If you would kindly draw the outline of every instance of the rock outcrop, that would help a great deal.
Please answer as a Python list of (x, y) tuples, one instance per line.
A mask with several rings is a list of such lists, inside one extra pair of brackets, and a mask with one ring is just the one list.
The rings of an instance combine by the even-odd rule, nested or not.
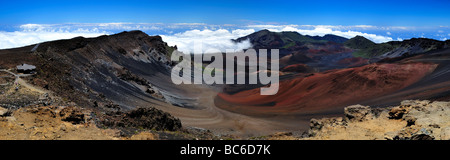
[(340, 117), (317, 119), (312, 119), (310, 123), (310, 128), (305, 139), (342, 139), (346, 140), (350, 139), (399, 140), (450, 140), (450, 102), (443, 102), (439, 101), (431, 102), (426, 100), (422, 101), (416, 100), (405, 100), (398, 106), (383, 108), (372, 108), (368, 106), (356, 105), (350, 106), (345, 108), (344, 118)]
[(1, 117), (8, 115), (8, 111), (9, 113), (8, 109), (6, 109), (2, 107), (0, 107), (0, 116), (3, 116)]
[[(152, 108), (141, 108), (127, 112), (120, 112), (108, 116), (91, 109), (83, 108), (72, 106), (48, 106), (37, 105), (11, 109), (0, 108), (0, 140), (151, 140), (160, 139), (164, 140), (171, 139), (183, 140), (202, 139), (225, 139), (230, 137), (217, 137), (208, 130), (199, 130), (188, 127), (186, 128), (181, 128), (181, 124), (179, 120), (162, 111)], [(107, 119), (111, 124), (124, 127), (115, 127), (99, 126), (99, 121), (105, 121)], [(1, 116), (1, 112), (6, 113)]]
[(139, 108), (126, 112), (118, 112), (100, 117), (100, 124), (104, 126), (109, 127), (123, 129), (140, 129), (161, 130), (176, 131), (181, 130), (182, 126), (180, 120), (163, 111), (153, 108)]
[[(103, 129), (97, 128), (90, 115), (90, 110), (71, 106), (28, 106), (13, 110), (9, 110), (9, 115), (0, 116), (0, 139), (5, 140), (81, 140), (105, 140), (122, 139), (119, 135), (119, 130)], [(77, 123), (73, 123), (76, 117), (80, 117), (80, 116), (84, 118)]]

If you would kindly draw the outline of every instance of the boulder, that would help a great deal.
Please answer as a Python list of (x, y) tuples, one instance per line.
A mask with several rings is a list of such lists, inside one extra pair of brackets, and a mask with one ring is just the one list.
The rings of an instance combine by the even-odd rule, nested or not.
[(412, 133), (411, 140), (434, 140), (434, 138), (431, 131), (427, 129), (423, 128), (422, 127), (419, 131), (413, 134)]
[(450, 140), (450, 127), (446, 127), (441, 129), (440, 138), (442, 140)]
[(404, 120), (408, 123), (407, 124), (406, 126), (410, 126), (415, 125), (415, 123), (417, 119), (416, 117), (411, 116), (407, 115), (409, 116), (406, 116), (402, 119)]
[(169, 114), (155, 108), (138, 108), (136, 109), (131, 111), (127, 113), (123, 120), (125, 120), (123, 122), (126, 126), (130, 126), (140, 128), (152, 129), (161, 130), (165, 130), (174, 131), (179, 130), (182, 128), (181, 121), (177, 118), (176, 118)]
[(103, 126), (115, 128), (133, 129), (146, 129), (163, 131), (164, 130), (173, 131), (177, 131), (182, 129), (182, 125), (179, 119), (174, 117), (168, 113), (164, 112), (163, 111), (152, 107), (148, 107), (142, 108), (140, 107), (127, 112), (118, 111), (110, 115), (107, 114), (100, 117), (100, 122)]
[(390, 132), (385, 133), (384, 138), (387, 140), (434, 140), (435, 138), (432, 134), (432, 130), (424, 128), (419, 128), (421, 129), (409, 127), (406, 127), (398, 131)]
[(429, 102), (431, 101), (425, 100), (421, 101), (419, 100), (405, 100), (401, 102), (401, 106), (408, 106), (419, 107), (426, 106), (431, 103)]
[(310, 121), (310, 128), (308, 132), (304, 134), (308, 134), (305, 136), (308, 137), (315, 136), (317, 133), (322, 131), (322, 129), (327, 128), (345, 127), (347, 124), (347, 122), (341, 117), (333, 117), (329, 118), (325, 118), (319, 119), (312, 118)]
[(0, 115), (1, 117), (8, 116), (9, 112), (9, 110), (5, 108), (0, 107)]
[(353, 105), (345, 108), (344, 111), (345, 116), (346, 120), (353, 121), (358, 121), (360, 122), (365, 120), (369, 118), (369, 116), (367, 115), (371, 114), (371, 108), (368, 106), (364, 106), (357, 104), (359, 105)]
[(80, 108), (76, 107), (64, 107), (59, 113), (60, 116), (62, 121), (65, 121), (70, 122), (74, 124), (78, 124), (86, 122), (85, 121), (85, 114), (83, 113), (82, 112)]
[(396, 131), (392, 132), (388, 132), (384, 134), (384, 139), (389, 140), (398, 140), (398, 132)]
[(317, 131), (322, 129), (323, 125), (323, 122), (320, 120), (313, 118), (310, 120), (310, 130), (316, 130), (314, 131), (318, 130)]
[(392, 119), (402, 119), (404, 114), (408, 113), (411, 107), (408, 105), (400, 105), (402, 106), (397, 106), (392, 108), (389, 112), (389, 118)]
[(346, 124), (342, 117), (334, 117), (330, 118), (326, 118), (318, 119), (312, 118), (310, 121), (310, 128), (311, 130), (315, 130), (319, 131), (320, 130), (325, 126), (335, 127), (340, 126), (345, 126)]
[(415, 123), (416, 123), (416, 125), (424, 127), (431, 127), (436, 128), (441, 127), (438, 125), (442, 123), (440, 117), (425, 117), (423, 118), (418, 118)]

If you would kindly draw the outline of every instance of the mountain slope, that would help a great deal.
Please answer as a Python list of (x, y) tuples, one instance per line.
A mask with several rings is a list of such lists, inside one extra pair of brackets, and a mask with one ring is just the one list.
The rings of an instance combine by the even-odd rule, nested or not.
[(115, 105), (120, 108), (125, 109), (130, 109), (141, 103), (154, 103), (157, 101), (167, 101), (171, 103), (179, 103), (168, 91), (172, 90), (176, 93), (184, 93), (183, 91), (165, 80), (170, 76), (170, 70), (172, 63), (169, 58), (170, 53), (167, 51), (172, 49), (158, 36), (150, 36), (140, 31), (131, 31), (109, 36), (103, 36), (96, 38), (84, 38), (80, 37), (67, 40), (54, 41), (26, 47), (10, 50), (4, 50), (0, 51), (0, 58), (8, 59), (11, 61), (3, 61), (0, 65), (4, 68), (10, 68), (22, 63), (28, 63), (37, 66), (37, 72), (35, 78), (30, 78), (31, 83), (50, 90), (61, 96), (82, 106), (112, 107)]
[(220, 108), (230, 111), (252, 115), (277, 115), (292, 114), (329, 113), (338, 112), (338, 109), (344, 106), (359, 103), (383, 107), (396, 104), (405, 99), (424, 98), (435, 100), (449, 100), (449, 61), (450, 51), (448, 47), (450, 41), (443, 41), (421, 38), (416, 38), (399, 42), (395, 41), (377, 44), (360, 35), (341, 43), (306, 43), (301, 45), (301, 49), (293, 50), (290, 54), (280, 58), (280, 64), (290, 64), (280, 67), (284, 73), (280, 75), (280, 89), (276, 95), (268, 96), (262, 96), (258, 94), (259, 88), (243, 90), (236, 92), (226, 92), (219, 94), (215, 101)]
[(428, 51), (447, 48), (449, 47), (449, 41), (440, 41), (431, 39), (423, 38), (413, 38), (409, 40), (399, 41), (392, 41), (384, 43), (380, 43), (378, 44), (371, 41), (361, 36), (357, 36), (352, 38), (344, 43), (347, 47), (357, 50), (353, 53), (355, 56), (367, 58), (377, 58), (375, 57), (384, 58), (391, 58), (412, 55), (424, 53)]
[[(161, 40), (160, 36), (150, 36), (140, 31), (131, 31), (108, 36), (103, 36), (95, 38), (84, 38), (80, 37), (72, 39), (55, 41), (8, 50), (0, 50), (0, 68), (14, 70), (15, 66), (24, 63), (36, 65), (36, 75), (22, 78), (30, 85), (49, 90), (50, 94), (60, 97), (63, 102), (62, 106), (75, 106), (92, 110), (93, 119), (99, 127), (119, 128), (123, 127), (142, 128), (149, 130), (156, 125), (153, 120), (145, 117), (152, 117), (160, 120), (162, 126), (171, 126), (171, 122), (167, 120), (168, 115), (158, 112), (141, 112), (146, 116), (139, 114), (132, 114), (134, 108), (155, 108), (171, 114), (182, 122), (184, 129), (200, 134), (211, 131), (218, 135), (229, 134), (243, 136), (271, 134), (275, 131), (282, 130), (296, 131), (300, 127), (295, 123), (282, 123), (276, 120), (257, 118), (232, 113), (216, 108), (213, 100), (221, 86), (191, 85), (174, 85), (171, 80), (171, 69), (173, 64), (169, 60), (169, 51), (174, 50)], [(126, 134), (135, 133), (133, 130), (123, 129)], [(39, 99), (34, 93), (31, 98)], [(11, 87), (10, 92), (18, 93)], [(6, 80), (15, 80), (8, 76)], [(3, 71), (1, 76), (7, 76)], [(198, 127), (193, 129), (188, 127)], [(164, 134), (165, 137), (170, 135)]]
[(320, 71), (339, 68), (345, 68), (349, 66), (357, 66), (354, 64), (348, 64), (340, 63), (338, 62), (344, 59), (353, 58), (352, 54), (353, 50), (343, 45), (348, 39), (336, 35), (314, 36), (302, 35), (297, 32), (272, 32), (268, 30), (262, 30), (234, 40), (236, 42), (240, 42), (248, 39), (252, 44), (252, 48), (257, 50), (260, 49), (279, 49), (280, 65), (281, 68), (291, 65), (302, 63), (306, 64), (315, 70), (320, 70)]
[(318, 113), (326, 111), (332, 111), (341, 107), (392, 93), (415, 83), (434, 71), (437, 66), (436, 64), (422, 63), (406, 63), (404, 64), (372, 64), (360, 67), (334, 70), (318, 73), (304, 77), (295, 77), (280, 81), (278, 93), (275, 95), (264, 96), (259, 94), (259, 88), (240, 92), (233, 94), (220, 93), (216, 99), (217, 106), (224, 109), (236, 112), (252, 115), (273, 115), (290, 113), (291, 114), (299, 114)]
[(354, 36), (356, 37), (352, 38), (344, 43), (346, 46), (357, 50), (352, 54), (358, 57), (370, 58), (373, 57), (378, 56), (383, 53), (390, 51), (394, 49), (392, 45), (388, 44), (377, 44), (369, 40), (362, 36)]
[(450, 41), (440, 41), (432, 39), (422, 38), (411, 38), (413, 39), (406, 40), (399, 42), (400, 41), (395, 41), (387, 42), (386, 44), (392, 45), (394, 49), (390, 51), (386, 52), (381, 55), (381, 57), (386, 57), (390, 58), (402, 56), (416, 55), (417, 54), (423, 53), (434, 50), (444, 49), (450, 47)]
[(349, 40), (349, 39), (342, 37), (330, 34), (327, 34), (321, 37), (322, 36), (310, 36), (306, 35), (306, 36), (311, 38), (315, 40), (322, 41), (326, 41), (338, 43), (344, 43)]
[(297, 32), (288, 31), (280, 32), (272, 32), (268, 30), (262, 30), (251, 34), (234, 40), (236, 42), (240, 42), (249, 39), (252, 44), (254, 49), (270, 49), (274, 48), (281, 49), (288, 49), (295, 46), (299, 46), (306, 43), (324, 43), (329, 42), (342, 43), (348, 40), (348, 39), (334, 35), (326, 35), (322, 37), (318, 36), (314, 36), (302, 35)]

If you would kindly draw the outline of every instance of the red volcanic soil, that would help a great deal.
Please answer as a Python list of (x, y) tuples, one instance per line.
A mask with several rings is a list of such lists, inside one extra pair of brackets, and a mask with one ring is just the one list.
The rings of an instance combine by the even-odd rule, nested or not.
[(341, 60), (336, 64), (345, 65), (346, 65), (350, 67), (360, 66), (368, 64), (368, 59), (363, 58), (359, 57), (353, 57), (349, 58), (346, 58)]
[(251, 115), (305, 114), (318, 113), (326, 111), (333, 111), (341, 108), (347, 105), (355, 104), (361, 101), (388, 94), (411, 85), (430, 73), (437, 67), (437, 64), (425, 63), (406, 63), (402, 64), (372, 64), (360, 67), (335, 70), (314, 74), (313, 76), (297, 78), (281, 81), (279, 90), (277, 94), (269, 96), (265, 95), (260, 95), (260, 88), (239, 92), (232, 95), (221, 93), (215, 99), (216, 105), (220, 108), (231, 111)]
[(281, 71), (286, 72), (297, 72), (302, 73), (314, 71), (305, 64), (292, 64), (294, 65), (290, 65), (285, 67), (281, 69)]

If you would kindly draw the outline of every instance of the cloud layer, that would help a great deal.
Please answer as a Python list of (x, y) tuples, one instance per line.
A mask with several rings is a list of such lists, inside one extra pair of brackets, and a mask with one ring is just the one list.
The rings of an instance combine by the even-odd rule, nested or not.
[(47, 41), (62, 39), (68, 39), (80, 36), (87, 37), (95, 37), (107, 34), (107, 32), (102, 32), (97, 29), (91, 29), (93, 30), (79, 28), (74, 30), (70, 30), (66, 27), (67, 28), (55, 28), (50, 25), (27, 24), (20, 26), (21, 30), (19, 31), (10, 32), (0, 31), (0, 49), (3, 49), (19, 47), (30, 45)]
[[(201, 46), (203, 52), (213, 49), (223, 52), (227, 49), (241, 50), (251, 47), (250, 41), (246, 41), (239, 43), (232, 42), (231, 39), (235, 39), (255, 32), (255, 29), (220, 29), (220, 26), (214, 25), (208, 25), (201, 23), (176, 23), (172, 24), (150, 23), (95, 23), (93, 24), (26, 24), (19, 26), (20, 30), (11, 32), (0, 31), (0, 49), (12, 48), (25, 46), (43, 42), (61, 39), (68, 39), (80, 36), (85, 37), (95, 37), (103, 35), (107, 35), (117, 33), (122, 31), (137, 30), (141, 30), (145, 31), (151, 35), (155, 32), (163, 37), (163, 40), (172, 46), (177, 45), (180, 51), (188, 53), (194, 53), (194, 47)], [(181, 32), (173, 34), (174, 31), (178, 31), (181, 30)], [(199, 28), (205, 28), (200, 31)]]
[(182, 33), (178, 33), (173, 35), (162, 35), (163, 40), (168, 43), (168, 45), (172, 46), (176, 45), (179, 51), (186, 53), (195, 53), (199, 51), (196, 47), (201, 47), (201, 51), (203, 53), (209, 53), (217, 51), (224, 52), (228, 49), (240, 50), (250, 48), (251, 46), (250, 42), (246, 41), (239, 43), (235, 43), (230, 40), (245, 36), (256, 31), (251, 29), (242, 30), (244, 29), (238, 29), (230, 31), (225, 29), (219, 29), (214, 31), (212, 30), (206, 29), (204, 30), (192, 30), (186, 31)]
[(69, 39), (75, 37), (81, 36), (86, 37), (96, 37), (101, 35), (105, 35), (102, 33), (94, 33), (72, 32), (68, 33), (62, 32), (23, 32), (18, 31), (14, 32), (0, 32), (0, 49), (4, 49), (11, 48), (20, 47), (29, 45), (43, 42), (61, 39)]
[(295, 31), (304, 35), (319, 36), (323, 36), (327, 34), (332, 34), (348, 38), (354, 37), (358, 35), (363, 36), (377, 43), (387, 42), (387, 41), (408, 39), (414, 37), (424, 37), (442, 40), (447, 40), (450, 36), (450, 27), (446, 26), (432, 27), (421, 27), (389, 26), (388, 27), (365, 25), (343, 26), (339, 25), (335, 26), (329, 25), (237, 25), (231, 24), (215, 25), (200, 23), (173, 23), (169, 24), (159, 23), (71, 23), (67, 24), (24, 24), (7, 31), (0, 25), (0, 49), (19, 47), (47, 41), (62, 39), (67, 39), (80, 36), (87, 37), (96, 37), (102, 35), (108, 35), (124, 31), (135, 30), (141, 30), (150, 35), (161, 35), (164, 41), (171, 45), (177, 45), (178, 49), (184, 52), (194, 52), (195, 46), (202, 46), (202, 51), (206, 51), (210, 49), (216, 49), (223, 52), (227, 49), (236, 49), (238, 50), (247, 48), (252, 45), (247, 41), (236, 44), (229, 39), (235, 39), (263, 29), (267, 29), (278, 32), (283, 31)]

